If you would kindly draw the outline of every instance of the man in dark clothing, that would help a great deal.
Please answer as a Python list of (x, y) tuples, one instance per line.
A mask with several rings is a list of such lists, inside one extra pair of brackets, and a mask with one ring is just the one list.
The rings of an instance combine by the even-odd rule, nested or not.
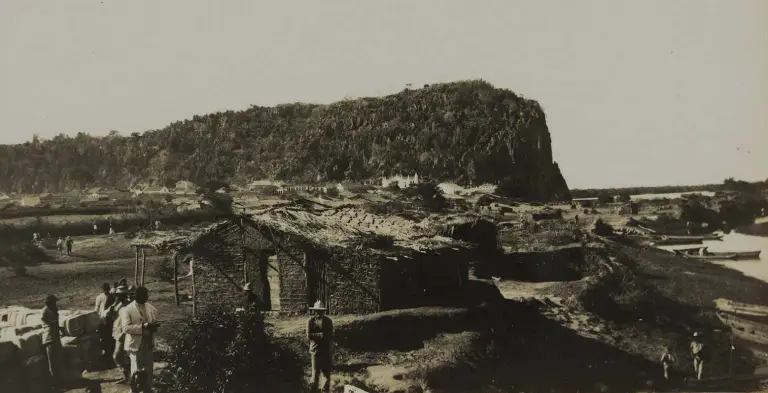
[(62, 349), (60, 328), (59, 323), (59, 316), (57, 304), (57, 298), (53, 295), (48, 295), (45, 300), (45, 306), (42, 312), (42, 321), (44, 325), (42, 340), (49, 367), (49, 372), (51, 376), (53, 385), (59, 387), (61, 384), (61, 353)]
[(96, 297), (95, 304), (95, 311), (99, 314), (100, 320), (100, 325), (99, 330), (101, 346), (103, 353), (103, 358), (107, 364), (114, 351), (115, 340), (112, 337), (112, 330), (113, 322), (108, 312), (109, 307), (114, 303), (114, 294), (112, 293), (112, 289), (108, 283), (104, 283), (102, 286), (102, 292)]
[(252, 283), (246, 283), (243, 289), (243, 300), (242, 307), (246, 310), (252, 310), (257, 312), (261, 312), (264, 308), (261, 300), (257, 295), (252, 292)]
[(309, 341), (309, 350), (311, 357), (312, 376), (311, 391), (316, 392), (318, 388), (320, 373), (322, 373), (325, 379), (323, 387), (324, 392), (330, 392), (330, 382), (332, 362), (332, 356), (331, 351), (332, 347), (333, 325), (331, 319), (324, 315), (327, 310), (322, 301), (318, 301), (309, 309), (315, 313), (307, 322), (307, 337)]

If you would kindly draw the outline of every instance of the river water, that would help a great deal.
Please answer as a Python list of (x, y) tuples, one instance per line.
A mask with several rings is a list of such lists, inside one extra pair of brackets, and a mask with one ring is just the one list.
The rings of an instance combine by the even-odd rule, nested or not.
[(715, 194), (714, 192), (706, 191), (690, 191), (692, 192), (673, 193), (651, 194), (642, 194), (632, 195), (631, 198), (633, 200), (639, 200), (660, 199), (665, 198), (670, 199), (681, 198), (682, 195), (687, 194), (700, 194), (706, 196), (714, 196)]
[[(710, 262), (717, 263), (742, 272), (746, 275), (768, 282), (768, 237), (745, 235), (732, 232), (725, 235), (721, 241), (705, 241), (704, 245), (708, 247), (710, 251), (718, 252), (739, 251), (750, 251), (761, 250), (760, 259), (748, 260), (726, 261), (709, 260)], [(669, 250), (694, 247), (699, 245), (677, 245), (673, 246), (661, 246), (662, 249)], [(768, 222), (768, 217), (763, 217), (755, 222)]]

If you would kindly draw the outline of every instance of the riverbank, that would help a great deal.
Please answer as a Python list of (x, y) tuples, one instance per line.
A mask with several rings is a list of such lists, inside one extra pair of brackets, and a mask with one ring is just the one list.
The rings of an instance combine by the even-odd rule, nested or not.
[(749, 235), (757, 236), (768, 237), (768, 222), (763, 222), (757, 223), (737, 228), (735, 232), (742, 234)]

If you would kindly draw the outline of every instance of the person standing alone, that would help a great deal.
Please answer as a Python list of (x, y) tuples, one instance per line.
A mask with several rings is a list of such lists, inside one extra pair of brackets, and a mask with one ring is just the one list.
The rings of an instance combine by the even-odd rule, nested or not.
[(693, 334), (693, 340), (691, 344), (692, 357), (693, 357), (694, 372), (696, 373), (698, 379), (701, 380), (703, 375), (703, 371), (705, 350), (703, 340), (702, 342), (701, 334), (697, 332)]
[(100, 319), (100, 325), (99, 330), (101, 346), (104, 358), (111, 357), (114, 351), (114, 347), (115, 343), (112, 337), (112, 321), (108, 314), (109, 308), (114, 302), (114, 297), (111, 291), (111, 287), (109, 283), (104, 283), (102, 286), (102, 292), (95, 298), (95, 310), (98, 314)]
[(44, 327), (42, 336), (42, 340), (49, 368), (49, 372), (52, 379), (52, 384), (56, 387), (61, 387), (61, 352), (62, 348), (59, 321), (59, 315), (57, 303), (58, 299), (53, 295), (48, 295), (45, 300), (45, 306), (42, 312), (42, 320)]
[(309, 341), (309, 350), (311, 358), (311, 392), (317, 392), (321, 372), (325, 379), (323, 387), (323, 392), (330, 392), (330, 384), (332, 361), (332, 356), (331, 351), (332, 347), (333, 325), (331, 319), (325, 315), (327, 309), (322, 301), (318, 301), (309, 309), (315, 314), (307, 321), (307, 337)]
[(149, 293), (146, 287), (140, 286), (136, 288), (135, 300), (120, 310), (120, 315), (122, 326), (122, 331), (125, 335), (124, 349), (128, 355), (130, 362), (132, 391), (138, 391), (151, 392), (153, 379), (153, 361), (154, 337), (159, 325), (157, 318), (157, 310), (147, 302), (149, 298)]

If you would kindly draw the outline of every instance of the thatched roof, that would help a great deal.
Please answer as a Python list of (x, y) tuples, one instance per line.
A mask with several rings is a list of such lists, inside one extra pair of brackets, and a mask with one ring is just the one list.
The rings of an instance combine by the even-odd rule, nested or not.
[(394, 247), (421, 251), (452, 247), (468, 247), (468, 244), (443, 236), (435, 236), (430, 228), (400, 217), (376, 215), (351, 206), (343, 206), (335, 208), (310, 209), (284, 206), (270, 209), (254, 214), (250, 218), (256, 226), (270, 230), (306, 239), (320, 248), (337, 247), (349, 247), (358, 244), (362, 239), (371, 237), (390, 238)]
[[(418, 223), (394, 216), (382, 216), (369, 213), (351, 206), (328, 207), (317, 204), (311, 206), (299, 205), (280, 205), (242, 215), (243, 221), (263, 232), (275, 235), (290, 236), (307, 242), (318, 248), (326, 249), (336, 247), (358, 247), (362, 244), (371, 244), (372, 239), (377, 239), (376, 244), (388, 244), (395, 249), (408, 249), (416, 251), (435, 250), (445, 248), (470, 248), (470, 244), (447, 237), (435, 235), (436, 231), (427, 223)], [(233, 220), (225, 220), (206, 227), (177, 232), (146, 232), (132, 242), (131, 246), (150, 247), (161, 249), (178, 249), (190, 246), (204, 236), (220, 230), (233, 224)]]

